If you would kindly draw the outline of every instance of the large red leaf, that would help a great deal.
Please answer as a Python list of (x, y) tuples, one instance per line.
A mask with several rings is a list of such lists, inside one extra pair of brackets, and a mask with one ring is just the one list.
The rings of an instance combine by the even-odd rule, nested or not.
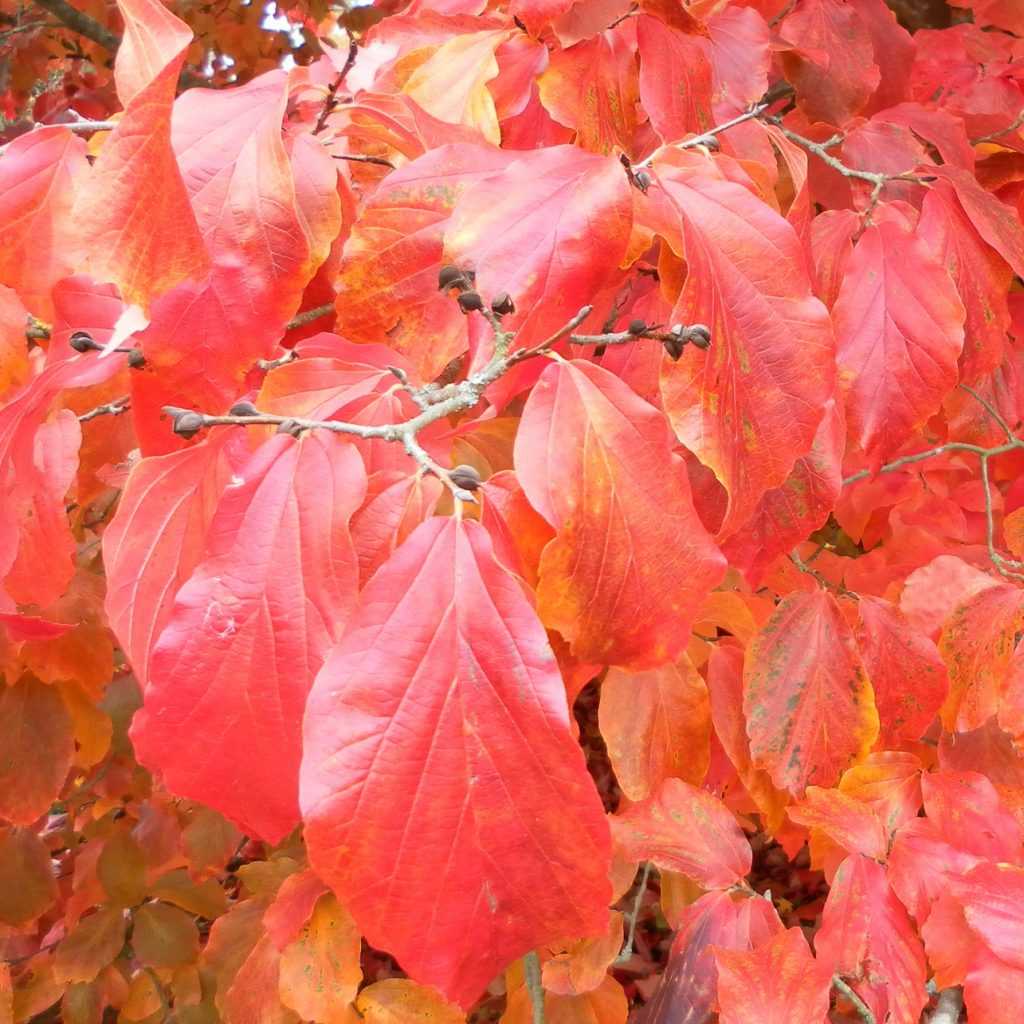
[(683, 873), (705, 888), (727, 888), (741, 882), (751, 868), (751, 849), (733, 815), (719, 799), (710, 793), (675, 778), (668, 778), (652, 799), (630, 806), (625, 812), (611, 817), (612, 832), (617, 844), (631, 859), (651, 861), (662, 868)]
[[(725, 562), (694, 512), (685, 465), (672, 451), (666, 418), (608, 371), (591, 363), (559, 361), (549, 365), (528, 398), (515, 444), (515, 467), (529, 501), (559, 533), (542, 554), (538, 592), (539, 612), (544, 622), (571, 641), (573, 654), (582, 661), (644, 667), (675, 660), (688, 642), (689, 625), (709, 590), (720, 580)], [(650, 501), (651, 486), (657, 486), (657, 502)]]
[(437, 986), (448, 997), (468, 1007), (501, 968), (528, 950), (557, 938), (601, 934), (606, 926), (610, 840), (599, 800), (570, 732), (564, 688), (546, 636), (517, 580), (496, 563), (486, 532), (476, 523), (435, 517), (419, 526), (367, 585), (350, 628), (321, 671), (307, 707), (301, 793), (306, 839), (313, 866), (351, 911), (370, 943), (393, 953), (412, 978)]
[(836, 329), (840, 384), (845, 394), (849, 430), (876, 467), (892, 455), (940, 406), (943, 398), (957, 383), (957, 361), (963, 346), (965, 312), (948, 270), (921, 239), (893, 220), (886, 220), (865, 230), (848, 262), (833, 313)]
[(425, 381), (432, 379), (467, 346), (466, 319), (453, 299), (437, 289), (437, 274), (441, 264), (443, 235), (459, 197), (479, 181), (499, 172), (509, 162), (508, 154), (481, 146), (464, 144), (439, 147), (388, 175), (367, 202), (345, 245), (340, 274), (340, 287), (337, 307), (339, 332), (355, 341), (385, 343), (407, 356)]
[(861, 663), (851, 629), (833, 595), (819, 588), (785, 597), (747, 651), (744, 673), (744, 709), (753, 760), (770, 773), (774, 784), (799, 796), (808, 784), (832, 786), (845, 768), (868, 752), (878, 734), (879, 722), (871, 685)]
[(280, 130), (286, 99), (283, 81), (274, 104), (267, 103), (263, 116), (240, 149), (222, 187), (208, 196), (203, 211), (203, 231), (212, 262), (208, 276), (182, 283), (153, 303), (149, 327), (139, 336), (150, 372), (133, 375), (133, 410), (143, 452), (157, 454), (173, 450), (179, 443), (156, 413), (165, 403), (217, 413), (224, 412), (243, 391), (245, 376), (259, 358), (270, 358), (288, 320), (296, 312), (303, 290), (317, 268), (315, 233), (308, 231), (298, 206), (295, 181)]
[(655, 161), (661, 189), (649, 191), (645, 212), (650, 224), (688, 264), (688, 274), (672, 314), (673, 322), (708, 324), (712, 343), (707, 352), (689, 348), (678, 362), (663, 362), (662, 398), (678, 438), (716, 475), (729, 494), (728, 511), (719, 535), (730, 536), (751, 518), (765, 492), (783, 484), (797, 459), (809, 451), (834, 385), (833, 335), (825, 308), (813, 295), (800, 242), (791, 224), (747, 189), (717, 176), (714, 166), (689, 154)]
[(925, 988), (927, 968), (923, 947), (907, 911), (889, 886), (884, 867), (865, 855), (853, 854), (844, 861), (835, 875), (824, 909), (822, 925), (814, 940), (818, 958), (849, 981), (875, 1014), (875, 1020), (890, 1020), (894, 1024), (917, 1024), (928, 997)]
[(563, 325), (608, 284), (626, 254), (632, 221), (632, 195), (622, 167), (614, 158), (595, 155), (571, 146), (555, 146), (522, 154), (503, 171), (486, 178), (459, 199), (444, 236), (444, 261), (476, 270), (476, 288), (487, 300), (505, 291), (514, 299), (518, 312), (505, 322), (519, 331), (517, 345), (535, 344)]
[(140, 762), (161, 773), (171, 791), (207, 803), (238, 823), (247, 832), (276, 842), (298, 823), (298, 773), (301, 745), (301, 722), (307, 693), (330, 645), (337, 640), (356, 598), (358, 564), (347, 526), (365, 491), (365, 473), (356, 450), (332, 435), (311, 433), (298, 440), (282, 434), (266, 442), (235, 471), (213, 515), (202, 559), (179, 593), (149, 662), (149, 684), (143, 707), (134, 720), (131, 733)]
[(72, 263), (66, 240), (72, 226), (71, 216), (75, 184), (88, 169), (84, 141), (62, 127), (40, 128), (16, 139), (3, 148), (0, 158), (0, 283), (13, 287), (31, 312), (47, 321), (52, 318), (53, 308), (50, 292), (54, 283), (71, 271)]
[(814, 960), (801, 929), (792, 928), (778, 934), (753, 951), (718, 949), (714, 952), (718, 973), (719, 1021), (723, 1024), (823, 1024), (827, 1021), (833, 975), (828, 965)]
[(115, 515), (102, 536), (107, 587), (104, 610), (143, 690), (147, 687), (151, 651), (169, 619), (177, 591), (190, 575), (201, 558), (207, 530), (222, 492), (231, 478), (230, 465), (223, 453), (223, 435), (176, 453), (141, 460), (131, 471)]
[(119, 0), (118, 5), (125, 22), (125, 35), (115, 63), (115, 79), (124, 114), (106, 142), (75, 204), (75, 239), (86, 269), (97, 279), (115, 281), (126, 301), (147, 307), (155, 297), (188, 278), (200, 276), (207, 267), (207, 256), (171, 146), (171, 112), (177, 81), (193, 32), (157, 0)]

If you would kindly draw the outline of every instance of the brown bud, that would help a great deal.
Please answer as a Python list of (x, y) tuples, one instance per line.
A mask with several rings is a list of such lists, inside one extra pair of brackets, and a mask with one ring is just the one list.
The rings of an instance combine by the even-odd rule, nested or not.
[(651, 182), (650, 174), (643, 170), (639, 170), (634, 176), (634, 181), (638, 189), (645, 194), (650, 186)]
[(173, 430), (175, 434), (187, 439), (195, 436), (205, 425), (204, 417), (200, 414), (192, 411), (180, 410), (174, 416)]
[(491, 308), (494, 313), (500, 316), (508, 315), (514, 313), (516, 308), (514, 301), (510, 295), (506, 292), (502, 292), (492, 300)]
[(99, 350), (103, 347), (96, 342), (88, 332), (82, 331), (76, 331), (70, 336), (69, 343), (72, 348), (79, 353)]
[(450, 479), (461, 489), (472, 492), (478, 490), (482, 482), (479, 472), (472, 466), (465, 464), (460, 464), (453, 469), (450, 474)]
[(248, 401), (238, 401), (228, 410), (228, 415), (248, 417), (249, 416), (255, 416), (259, 414), (257, 409), (253, 403)]
[(685, 341), (679, 337), (670, 337), (663, 340), (663, 345), (670, 358), (674, 361), (678, 361), (682, 354), (685, 346)]
[(703, 324), (695, 324), (687, 328), (687, 334), (690, 342), (700, 349), (705, 350), (709, 348), (711, 343), (711, 333), (709, 328)]
[(474, 291), (467, 291), (461, 293), (458, 297), (458, 303), (462, 312), (467, 314), (473, 311), (483, 310), (483, 302), (479, 294)]
[(297, 421), (289, 418), (280, 423), (277, 428), (276, 433), (281, 434), (288, 434), (296, 438), (300, 436), (303, 429)]
[(628, 331), (631, 335), (638, 336), (642, 335), (648, 328), (647, 323), (642, 319), (633, 319), (628, 326)]
[(445, 290), (454, 287), (465, 281), (463, 271), (456, 267), (451, 265), (441, 266), (438, 276), (438, 286), (439, 290)]
[(129, 351), (127, 362), (130, 369), (140, 369), (144, 367), (146, 362), (142, 349), (134, 348)]

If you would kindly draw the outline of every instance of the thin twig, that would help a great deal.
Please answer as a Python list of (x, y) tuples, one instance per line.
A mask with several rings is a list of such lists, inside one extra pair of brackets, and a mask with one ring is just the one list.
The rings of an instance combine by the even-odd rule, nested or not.
[(542, 985), (541, 968), (538, 955), (534, 950), (524, 956), (523, 965), (525, 984), (529, 994), (532, 1012), (532, 1024), (545, 1024), (545, 997)]
[(124, 413), (130, 409), (130, 396), (123, 396), (111, 402), (97, 407), (79, 416), (78, 419), (80, 423), (84, 423), (101, 416), (108, 415), (116, 416)]
[(348, 73), (355, 62), (358, 51), (358, 45), (354, 37), (350, 37), (349, 50), (344, 64), (341, 70), (329, 86), (319, 115), (312, 134), (317, 136), (326, 126), (327, 119), (334, 109), (337, 103), (336, 93), (344, 82)]
[(1022, 109), (1015, 119), (1006, 127), (990, 133), (988, 133), (970, 140), (972, 145), (977, 145), (996, 140), (1005, 135), (1014, 132), (1024, 124), (1024, 109)]
[(961, 383), (959, 387), (973, 397), (986, 411), (1004, 432), (1008, 441), (1014, 441), (1014, 434), (1007, 422), (994, 406), (985, 398), (968, 385)]
[(588, 305), (581, 308), (574, 317), (555, 333), (537, 345), (527, 349), (521, 349), (513, 353), (509, 360), (510, 365), (547, 352), (555, 343), (568, 334), (588, 317), (593, 310), (592, 306)]
[(834, 975), (832, 979), (833, 987), (851, 1002), (864, 1024), (876, 1024), (876, 1020), (872, 1011), (858, 994), (838, 975)]
[(330, 303), (301, 312), (297, 315), (285, 325), (285, 331), (293, 330), (306, 325), (327, 315), (334, 312), (335, 307), (333, 303)]
[(644, 866), (631, 910), (626, 916), (628, 927), (626, 940), (615, 962), (617, 964), (622, 964), (630, 960), (633, 954), (634, 945), (638, 919), (642, 906), (643, 898), (647, 890), (652, 864), (648, 861)]
[[(674, 144), (673, 148), (683, 150), (709, 144), (719, 134), (735, 126), (758, 117), (768, 109), (769, 104), (761, 102), (755, 104), (742, 113), (723, 123), (714, 127), (699, 135)], [(635, 171), (649, 166), (657, 152), (657, 150), (644, 159), (632, 165)]]
[(47, 11), (55, 17), (66, 27), (105, 48), (112, 54), (116, 53), (121, 41), (120, 37), (108, 28), (76, 8), (65, 0), (34, 0), (37, 6)]
[(333, 154), (334, 159), (373, 164), (384, 166), (394, 169), (396, 165), (386, 158), (365, 155), (353, 154)]

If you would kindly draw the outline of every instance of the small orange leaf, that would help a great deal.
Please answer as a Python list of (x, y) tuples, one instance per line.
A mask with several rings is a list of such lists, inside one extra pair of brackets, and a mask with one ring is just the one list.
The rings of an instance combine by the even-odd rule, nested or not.
[(178, 967), (193, 962), (199, 955), (199, 934), (193, 919), (181, 909), (162, 902), (150, 902), (135, 912), (132, 939), (133, 950), (140, 962), (153, 967), (166, 968)]
[(718, 996), (721, 1024), (826, 1024), (830, 1000), (833, 973), (828, 965), (814, 960), (801, 929), (792, 928), (776, 935), (765, 944), (752, 951), (715, 949), (714, 954), (718, 970)]
[(360, 992), (355, 1005), (365, 1024), (463, 1024), (466, 1016), (457, 1007), (445, 1001), (437, 991), (408, 979), (394, 978), (376, 982)]
[(116, 958), (124, 945), (127, 921), (123, 909), (113, 907), (103, 907), (81, 921), (57, 946), (54, 963), (54, 972), (57, 980), (65, 983), (86, 982), (93, 980), (99, 972)]
[(623, 914), (612, 911), (609, 920), (609, 926), (605, 935), (576, 941), (563, 952), (558, 953), (543, 964), (542, 975), (543, 987), (547, 992), (562, 995), (579, 995), (597, 989), (605, 979), (607, 970), (621, 950), (623, 942)]
[(1, 828), (0, 833), (0, 876), (4, 881), (0, 888), (0, 924), (16, 926), (23, 925), (36, 919), (53, 904), (57, 896), (57, 887), (50, 855), (45, 845), (32, 831), (22, 828)]

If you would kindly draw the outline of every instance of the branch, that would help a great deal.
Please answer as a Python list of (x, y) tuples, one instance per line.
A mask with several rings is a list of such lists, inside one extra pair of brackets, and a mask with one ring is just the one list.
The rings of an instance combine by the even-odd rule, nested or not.
[[(190, 439), (202, 430), (219, 425), (246, 426), (250, 425), (275, 426), (281, 431), (298, 434), (305, 430), (318, 429), (369, 439), (400, 443), (421, 469), (434, 475), (461, 501), (476, 503), (472, 492), (479, 485), (439, 465), (419, 443), (416, 435), (433, 423), (470, 410), (480, 402), (486, 389), (520, 361), (547, 353), (556, 342), (567, 335), (575, 344), (607, 344), (648, 337), (662, 339), (672, 358), (678, 358), (687, 340), (704, 349), (710, 344), (710, 333), (704, 325), (676, 326), (669, 333), (636, 321), (625, 339), (615, 334), (583, 337), (570, 334), (590, 313), (591, 307), (584, 307), (561, 328), (535, 347), (510, 351), (516, 332), (503, 328), (501, 309), (515, 309), (511, 298), (505, 294), (488, 307), (473, 289), (471, 272), (444, 266), (440, 276), (440, 288), (458, 292), (459, 304), (464, 313), (477, 312), (486, 319), (494, 334), (494, 351), (487, 365), (466, 379), (441, 386), (435, 383), (419, 388), (411, 387), (403, 371), (392, 369), (400, 388), (408, 392), (421, 411), (406, 421), (371, 425), (334, 420), (317, 420), (262, 412), (250, 403), (240, 403), (225, 415), (213, 415), (172, 406), (162, 408), (173, 420), (176, 434)], [(309, 313), (320, 315), (333, 307), (326, 307)], [(269, 368), (279, 361), (268, 361), (260, 365)]]
[(284, 326), (286, 332), (306, 325), (335, 311), (335, 307), (334, 303), (329, 303), (305, 311), (298, 314)]
[(833, 976), (832, 983), (836, 990), (852, 1003), (864, 1024), (877, 1024), (873, 1013), (867, 1005), (849, 984), (847, 984), (838, 974)]
[(394, 169), (396, 165), (386, 158), (366, 155), (354, 154), (333, 154), (333, 159), (344, 160), (385, 166)]
[(541, 969), (538, 956), (534, 950), (524, 956), (523, 961), (524, 979), (530, 997), (532, 1013), (532, 1024), (545, 1024), (545, 997), (541, 977)]
[(312, 134), (317, 136), (326, 126), (327, 119), (334, 109), (337, 103), (336, 93), (344, 82), (348, 73), (355, 62), (358, 51), (358, 45), (354, 37), (350, 37), (349, 49), (344, 66), (328, 88), (323, 104)]
[(79, 422), (83, 423), (104, 415), (119, 415), (124, 413), (130, 409), (130, 396), (123, 396), (109, 403), (97, 407), (83, 414), (78, 417)]
[(1015, 131), (1024, 125), (1024, 110), (1022, 110), (1012, 122), (1004, 128), (998, 130), (978, 137), (970, 140), (972, 145), (976, 145), (997, 140), (1003, 136)]
[[(900, 457), (882, 466), (878, 471), (879, 475), (898, 471), (908, 466), (943, 455), (958, 452), (974, 454), (979, 458), (985, 505), (986, 527), (986, 544), (990, 560), (997, 571), (1006, 578), (1024, 582), (1024, 574), (1017, 570), (1024, 569), (1024, 562), (1009, 558), (997, 550), (995, 543), (995, 519), (989, 465), (990, 459), (1015, 450), (1024, 449), (1024, 440), (1015, 435), (1004, 418), (986, 399), (966, 385), (959, 385), (977, 400), (1006, 434), (1006, 443), (988, 447), (962, 442), (949, 442), (924, 451)], [(862, 470), (842, 480), (844, 488), (870, 476), (870, 470)]]
[(622, 964), (627, 962), (632, 958), (638, 918), (642, 906), (643, 898), (647, 890), (648, 883), (652, 868), (652, 864), (648, 861), (644, 866), (631, 910), (626, 916), (628, 923), (628, 930), (626, 940), (614, 964)]
[(120, 37), (109, 29), (77, 9), (65, 0), (34, 0), (37, 6), (49, 12), (68, 28), (108, 50), (112, 55), (116, 53), (121, 41)]
[[(760, 102), (754, 104), (744, 112), (725, 122), (699, 135), (678, 143), (673, 144), (673, 148), (683, 150), (700, 146), (706, 146), (715, 142), (717, 135), (731, 128), (760, 116), (769, 108), (769, 103)], [(638, 170), (649, 166), (657, 152), (656, 151), (643, 160), (632, 165), (633, 169)]]
[[(121, 37), (105, 26), (76, 8), (66, 0), (34, 0), (35, 4), (55, 17), (63, 26), (96, 43), (108, 51), (113, 58), (121, 44)], [(208, 80), (184, 67), (179, 78), (179, 84), (184, 88), (208, 85)]]

